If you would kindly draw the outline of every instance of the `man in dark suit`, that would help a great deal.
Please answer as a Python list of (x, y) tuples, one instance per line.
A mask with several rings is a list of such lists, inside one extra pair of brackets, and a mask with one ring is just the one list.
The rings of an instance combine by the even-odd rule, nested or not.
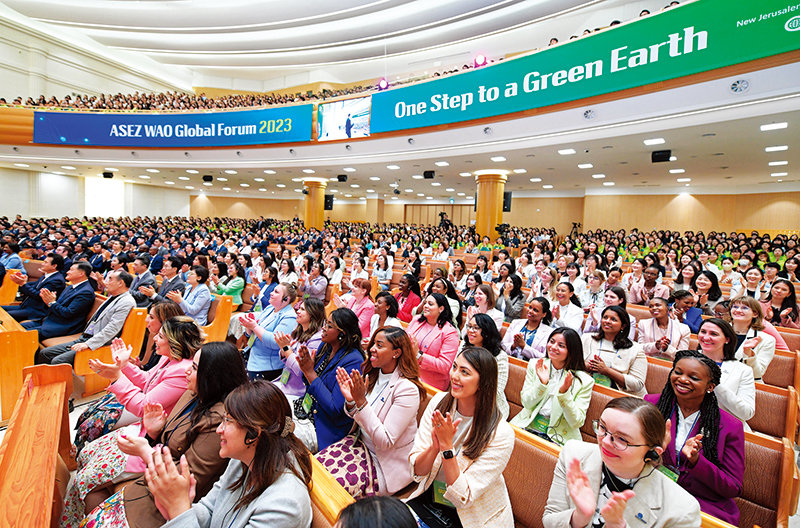
[(135, 276), (133, 283), (130, 289), (131, 294), (136, 302), (137, 307), (144, 308), (148, 308), (152, 303), (151, 298), (140, 291), (140, 287), (147, 287), (155, 289), (157, 283), (155, 278), (148, 268), (150, 263), (148, 255), (140, 255), (133, 261), (133, 269)]
[(57, 297), (63, 291), (66, 285), (62, 272), (64, 264), (64, 258), (52, 252), (44, 260), (39, 269), (42, 275), (36, 283), (28, 283), (26, 276), (19, 273), (10, 276), (10, 279), (20, 286), (19, 291), (22, 296), (22, 302), (18, 305), (2, 306), (4, 310), (17, 321), (34, 320), (44, 318), (47, 312), (47, 307), (40, 297), (40, 291), (44, 288), (56, 293)]
[(106, 263), (105, 258), (103, 254), (103, 245), (99, 242), (92, 244), (92, 253), (90, 257), (89, 256), (89, 261), (92, 266), (93, 270), (100, 273), (104, 272), (106, 268)]
[(153, 287), (143, 286), (139, 288), (139, 291), (148, 297), (152, 303), (161, 302), (173, 302), (166, 297), (166, 294), (172, 291), (177, 291), (182, 294), (185, 292), (185, 283), (180, 276), (179, 272), (182, 265), (181, 259), (173, 256), (164, 257), (164, 262), (161, 274), (163, 278), (162, 283), (157, 292)]
[(47, 313), (43, 319), (27, 321), (22, 325), (26, 330), (38, 330), (40, 342), (48, 338), (80, 333), (84, 327), (87, 316), (93, 306), (95, 297), (94, 289), (88, 280), (92, 271), (91, 265), (85, 261), (73, 263), (65, 278), (71, 283), (56, 300), (55, 293), (43, 287), (40, 291), (40, 297), (48, 308)]

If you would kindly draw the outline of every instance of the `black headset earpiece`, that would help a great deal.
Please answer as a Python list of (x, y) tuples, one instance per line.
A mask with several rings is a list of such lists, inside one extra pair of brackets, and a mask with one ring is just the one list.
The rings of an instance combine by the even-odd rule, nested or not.
[(245, 445), (251, 445), (255, 442), (258, 437), (259, 434), (257, 432), (250, 430), (249, 429), (246, 433), (245, 439), (244, 441)]
[(656, 450), (651, 448), (651, 449), (647, 451), (644, 457), (644, 461), (646, 462), (651, 461), (658, 461), (660, 456)]
[(284, 298), (283, 296), (283, 302), (289, 301), (288, 300), (289, 298), (285, 296)]

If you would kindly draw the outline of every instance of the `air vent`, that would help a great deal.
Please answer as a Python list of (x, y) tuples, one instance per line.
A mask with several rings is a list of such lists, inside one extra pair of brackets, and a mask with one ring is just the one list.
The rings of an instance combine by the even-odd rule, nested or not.
[(749, 91), (750, 85), (749, 81), (745, 79), (740, 79), (733, 82), (729, 87), (730, 92), (736, 94), (740, 94), (745, 93)]

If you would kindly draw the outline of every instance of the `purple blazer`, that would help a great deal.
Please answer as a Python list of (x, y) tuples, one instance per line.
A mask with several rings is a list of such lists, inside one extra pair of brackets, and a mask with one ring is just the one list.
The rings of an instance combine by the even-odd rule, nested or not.
[[(727, 412), (720, 410), (720, 420), (717, 453), (720, 463), (719, 467), (707, 459), (701, 449), (698, 461), (693, 468), (689, 468), (684, 458), (677, 462), (675, 438), (678, 419), (676, 408), (671, 415), (671, 440), (667, 450), (662, 455), (663, 464), (680, 469), (679, 484), (698, 500), (702, 511), (738, 527), (740, 514), (734, 499), (742, 494), (745, 465), (745, 442), (742, 422)], [(654, 404), (659, 400), (659, 394), (648, 394), (644, 399)], [(699, 423), (690, 432), (691, 437), (698, 434)]]

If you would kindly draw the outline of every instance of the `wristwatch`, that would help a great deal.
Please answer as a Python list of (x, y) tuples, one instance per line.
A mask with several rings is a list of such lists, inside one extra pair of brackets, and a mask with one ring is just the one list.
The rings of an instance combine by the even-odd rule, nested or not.
[(452, 450), (446, 450), (442, 452), (442, 455), (444, 459), (451, 459), (455, 456)]

